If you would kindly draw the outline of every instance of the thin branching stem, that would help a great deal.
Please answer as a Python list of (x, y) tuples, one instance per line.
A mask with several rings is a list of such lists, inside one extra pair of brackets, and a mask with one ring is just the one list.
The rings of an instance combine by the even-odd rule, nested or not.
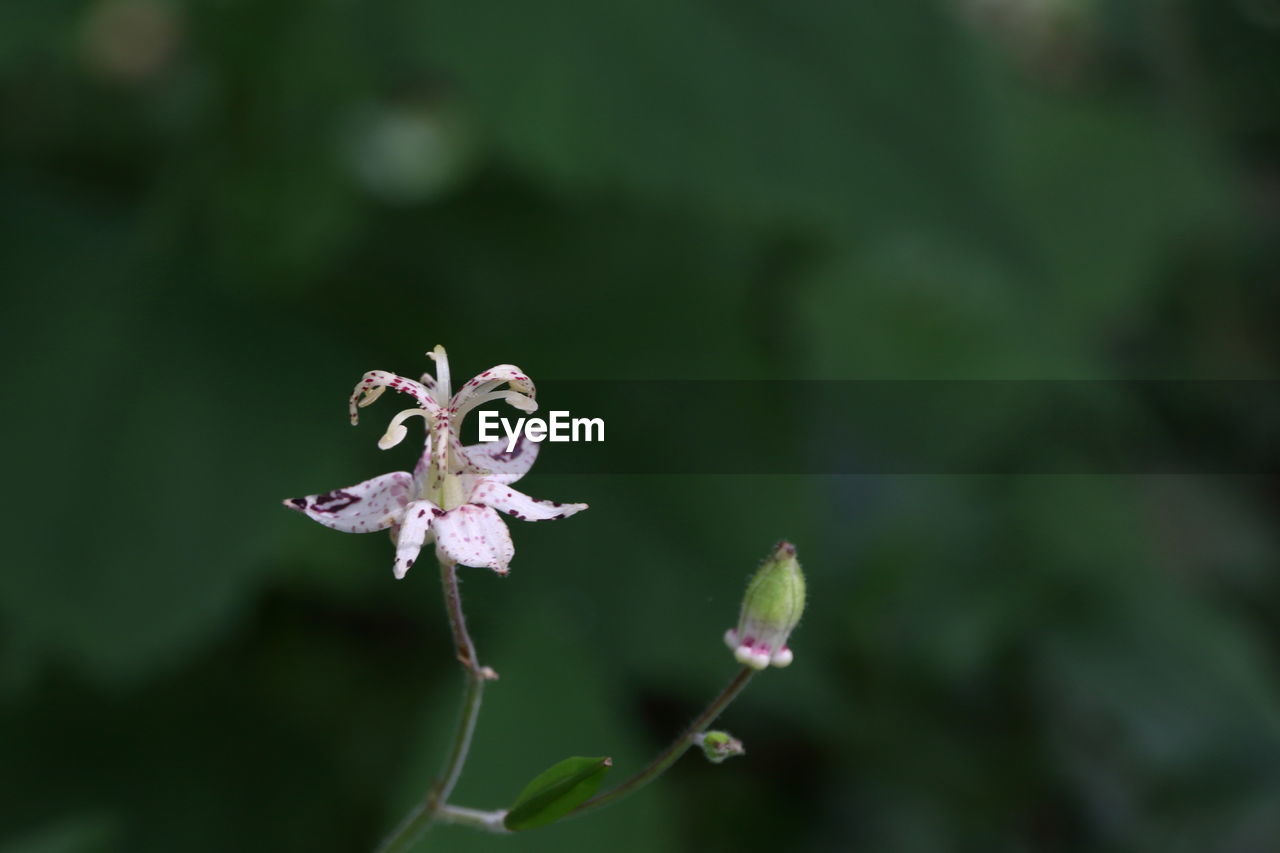
[[(647, 766), (632, 777), (611, 790), (587, 800), (570, 814), (575, 816), (618, 800), (636, 791), (659, 776), (675, 763), (697, 740), (744, 688), (756, 671), (745, 667), (683, 732)], [(467, 825), (497, 833), (508, 832), (503, 824), (507, 810), (484, 811), (443, 804), (437, 807), (439, 821)]]
[(511, 830), (507, 829), (504, 824), (504, 820), (507, 814), (507, 810), (503, 809), (491, 811), (478, 810), (444, 803), (438, 810), (437, 817), (438, 822), (462, 825), (499, 834), (510, 834)]
[(756, 671), (745, 666), (722, 691), (684, 731), (646, 767), (630, 778), (617, 786), (586, 801), (571, 813), (577, 815), (611, 803), (636, 791), (659, 776), (678, 760), (696, 741), (698, 736), (704, 732), (745, 687)]
[(445, 806), (459, 779), (468, 754), (480, 708), (485, 682), (497, 677), (493, 670), (479, 665), (474, 644), (467, 630), (461, 603), (455, 564), (442, 559), (440, 566), (447, 614), (458, 658), (466, 672), (466, 684), (462, 711), (455, 731), (449, 756), (439, 776), (423, 798), (379, 847), (377, 853), (401, 853), (410, 849), (422, 832), (436, 820), (444, 809), (450, 809), (450, 817), (457, 818), (469, 810)]

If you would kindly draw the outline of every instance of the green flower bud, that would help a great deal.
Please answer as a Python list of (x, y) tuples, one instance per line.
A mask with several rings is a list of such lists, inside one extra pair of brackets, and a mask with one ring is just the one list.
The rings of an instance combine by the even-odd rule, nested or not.
[(725, 759), (745, 754), (745, 750), (742, 743), (724, 731), (709, 731), (695, 737), (697, 742), (702, 748), (705, 757), (714, 764), (722, 763)]
[(793, 656), (786, 644), (787, 638), (800, 620), (805, 602), (805, 582), (792, 543), (782, 541), (763, 563), (750, 582), (744, 598), (737, 627), (726, 632), (725, 641), (741, 664), (759, 670), (771, 665), (783, 667), (791, 663)]

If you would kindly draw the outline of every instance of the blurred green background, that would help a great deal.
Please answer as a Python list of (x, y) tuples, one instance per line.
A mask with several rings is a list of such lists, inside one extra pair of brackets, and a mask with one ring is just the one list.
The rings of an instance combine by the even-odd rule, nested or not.
[[(374, 443), (396, 404), (381, 401), (357, 430), (346, 424), (345, 394), (365, 369), (420, 373), (427, 348), (444, 343), (460, 375), (512, 360), (540, 379), (1276, 378), (1280, 256), (1280, 10), (1275, 0), (1037, 0), (529, 3), (314, 0), (50, 0), (0, 5), (0, 272), (7, 379), (6, 552), (0, 586), (0, 852), (368, 850), (423, 790), (442, 758), (461, 690), (432, 570), (394, 582), (386, 537), (339, 535), (280, 508), (280, 498), (330, 489), (413, 463), (411, 444), (381, 455)], [(489, 809), (507, 804), (531, 776), (567, 754), (612, 754), (619, 780), (668, 740), (734, 672), (722, 642), (749, 572), (778, 537), (797, 542), (812, 596), (791, 669), (765, 673), (723, 718), (749, 755), (717, 768), (692, 755), (645, 792), (598, 814), (505, 840), (442, 827), (422, 850), (1274, 851), (1280, 834), (1280, 695), (1275, 476), (566, 476), (534, 469), (520, 487), (537, 497), (590, 502), (591, 511), (557, 524), (512, 525), (518, 553), (509, 579), (468, 570), (463, 591), (482, 660), (498, 669), (457, 802)], [(776, 428), (821, 447), (812, 412), (780, 411)], [(653, 431), (721, 430), (732, 423), (689, 423), (655, 412)], [(1022, 415), (994, 410), (984, 424), (998, 440)], [(1206, 446), (1238, 438), (1210, 424)]]

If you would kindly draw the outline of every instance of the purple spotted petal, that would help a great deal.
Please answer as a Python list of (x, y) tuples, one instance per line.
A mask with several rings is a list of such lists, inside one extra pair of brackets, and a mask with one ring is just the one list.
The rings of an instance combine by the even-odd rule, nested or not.
[(397, 537), (397, 547), (393, 570), (396, 578), (403, 578), (418, 558), (422, 547), (432, 539), (431, 525), (440, 511), (434, 503), (426, 500), (418, 500), (409, 503), (406, 507), (402, 524)]
[(353, 486), (320, 494), (285, 500), (283, 505), (303, 513), (327, 527), (346, 532), (362, 533), (386, 529), (399, 521), (410, 495), (412, 476), (406, 472), (393, 472), (376, 477)]
[(514, 548), (505, 524), (492, 508), (472, 504), (464, 504), (437, 517), (432, 525), (440, 551), (449, 559), (461, 565), (492, 568), (500, 574), (506, 574), (508, 565), (514, 554)]
[(527, 473), (538, 456), (540, 444), (527, 439), (522, 432), (510, 453), (506, 449), (508, 443), (506, 439), (465, 446), (464, 451), (472, 465), (487, 472), (484, 478), (503, 483), (514, 483)]
[(563, 518), (588, 508), (587, 504), (579, 503), (564, 503), (535, 499), (501, 482), (487, 479), (481, 481), (472, 493), (470, 501), (492, 507), (520, 520), (529, 521), (551, 520)]

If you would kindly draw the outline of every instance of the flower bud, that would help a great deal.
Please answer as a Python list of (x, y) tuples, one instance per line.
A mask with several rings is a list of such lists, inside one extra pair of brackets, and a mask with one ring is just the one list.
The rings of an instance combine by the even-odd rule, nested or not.
[(702, 747), (704, 755), (711, 762), (718, 765), (728, 758), (746, 754), (742, 743), (724, 731), (709, 731), (697, 736), (697, 743)]
[(725, 639), (739, 663), (760, 671), (771, 664), (780, 668), (790, 664), (793, 656), (786, 644), (787, 638), (800, 620), (805, 601), (805, 582), (792, 544), (784, 541), (779, 543), (771, 555), (767, 557), (750, 582), (744, 598), (737, 627), (726, 632)]

